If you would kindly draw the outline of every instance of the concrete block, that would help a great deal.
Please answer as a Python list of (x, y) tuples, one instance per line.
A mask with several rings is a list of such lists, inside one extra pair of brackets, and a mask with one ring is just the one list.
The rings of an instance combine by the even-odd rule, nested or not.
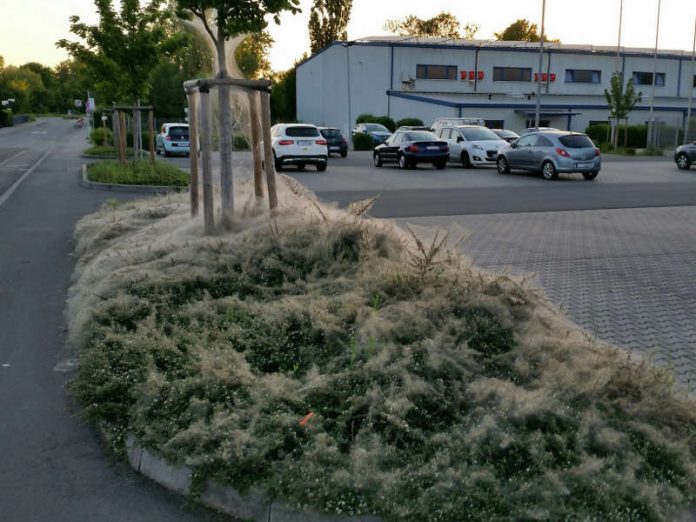
[(243, 520), (253, 520), (257, 522), (267, 522), (270, 518), (270, 512), (271, 500), (261, 493), (253, 490), (246, 495), (242, 495), (231, 487), (221, 485), (212, 481), (208, 481), (204, 491), (200, 499), (202, 503)]
[(175, 467), (169, 464), (162, 458), (156, 456), (146, 449), (143, 449), (140, 460), (140, 473), (169, 489), (184, 495), (188, 494), (190, 489), (192, 472), (190, 468), (186, 466)]

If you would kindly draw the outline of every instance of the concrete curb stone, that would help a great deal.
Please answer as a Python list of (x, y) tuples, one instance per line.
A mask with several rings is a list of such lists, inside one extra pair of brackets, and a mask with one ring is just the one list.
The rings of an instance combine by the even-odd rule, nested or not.
[[(203, 492), (197, 500), (205, 505), (244, 520), (252, 520), (256, 522), (381, 522), (381, 518), (369, 515), (352, 517), (353, 516), (334, 515), (297, 511), (282, 503), (269, 498), (257, 489), (243, 495), (233, 488), (209, 480), (205, 486)], [(186, 496), (190, 489), (193, 470), (187, 466), (173, 466), (150, 451), (140, 447), (134, 436), (128, 435), (126, 442), (127, 459), (131, 467), (136, 471), (165, 487)]]
[(87, 165), (83, 163), (79, 180), (80, 185), (85, 189), (110, 191), (119, 192), (128, 192), (150, 194), (161, 194), (175, 192), (182, 192), (188, 190), (188, 187), (163, 186), (141, 185), (127, 185), (95, 182), (87, 180)]

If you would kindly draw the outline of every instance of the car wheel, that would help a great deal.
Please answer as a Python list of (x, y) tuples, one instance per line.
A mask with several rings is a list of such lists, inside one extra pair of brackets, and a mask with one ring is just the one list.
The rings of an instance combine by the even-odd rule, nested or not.
[(299, 171), (303, 171), (305, 168), (305, 164), (303, 163), (298, 163), (297, 166), (297, 170)]
[(596, 171), (586, 172), (585, 172), (582, 174), (585, 180), (594, 180), (597, 176), (599, 172), (600, 171), (594, 170)]
[(340, 154), (342, 158), (348, 157), (347, 156), (347, 151), (342, 151)]
[(509, 165), (506, 158), (504, 156), (500, 156), (497, 160), (496, 164), (498, 172), (501, 174), (508, 174), (510, 171)]
[(381, 168), (383, 165), (383, 163), (381, 157), (378, 153), (374, 153), (373, 156), (373, 160), (375, 167)]
[(435, 162), (434, 165), (438, 170), (441, 170), (445, 169), (446, 165), (446, 161), (437, 161), (439, 162)]
[(691, 167), (691, 163), (687, 155), (683, 153), (681, 153), (677, 156), (676, 163), (677, 165), (680, 170), (687, 170)]
[(274, 164), (275, 170), (279, 172), (283, 170), (283, 166), (282, 161), (280, 161), (274, 154)]
[(327, 163), (326, 162), (316, 163), (316, 168), (318, 172), (322, 172), (326, 171), (327, 167)]
[(409, 162), (405, 155), (404, 154), (400, 154), (398, 160), (398, 164), (400, 169), (406, 169), (410, 167)]
[(542, 176), (547, 180), (555, 180), (558, 176), (557, 170), (551, 161), (546, 161), (542, 166)]
[(170, 153), (166, 150), (167, 149), (163, 147), (163, 153), (164, 157), (166, 157), (170, 156)]
[(461, 156), (461, 161), (464, 168), (471, 168), (472, 166), (469, 156), (467, 152), (463, 152)]

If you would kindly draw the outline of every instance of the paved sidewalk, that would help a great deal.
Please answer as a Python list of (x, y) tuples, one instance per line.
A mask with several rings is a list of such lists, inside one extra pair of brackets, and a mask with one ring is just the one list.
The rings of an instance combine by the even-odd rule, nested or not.
[(515, 274), (534, 273), (533, 282), (543, 287), (549, 297), (575, 322), (600, 339), (626, 347), (643, 357), (650, 357), (659, 364), (673, 368), (678, 380), (692, 392), (696, 391), (696, 261), (696, 206), (592, 211), (509, 214), (403, 219), (398, 222), (451, 228), (455, 237), (462, 227), (472, 233), (462, 248), (482, 268), (498, 271), (508, 269)]

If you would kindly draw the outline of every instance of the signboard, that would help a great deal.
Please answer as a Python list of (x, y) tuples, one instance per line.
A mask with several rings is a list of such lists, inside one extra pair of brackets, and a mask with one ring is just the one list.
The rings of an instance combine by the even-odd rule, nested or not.
[(95, 108), (95, 105), (94, 98), (89, 97), (91, 98), (88, 98), (85, 110), (89, 113), (94, 112)]
[(78, 108), (82, 107), (82, 100), (80, 99), (75, 99), (74, 101), (74, 105), (77, 109)]

